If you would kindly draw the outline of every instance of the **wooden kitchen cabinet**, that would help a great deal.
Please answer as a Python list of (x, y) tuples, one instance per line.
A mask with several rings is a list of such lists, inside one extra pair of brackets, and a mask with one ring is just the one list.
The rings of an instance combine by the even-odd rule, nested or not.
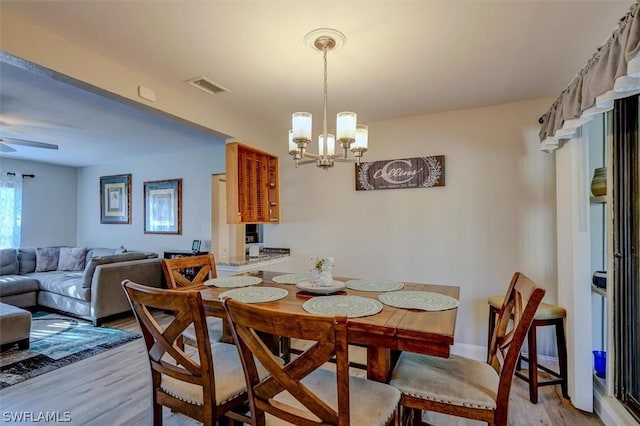
[(243, 144), (235, 142), (226, 145), (227, 213), (227, 223), (231, 224), (248, 223), (278, 223), (280, 214), (279, 205), (279, 184), (278, 157)]

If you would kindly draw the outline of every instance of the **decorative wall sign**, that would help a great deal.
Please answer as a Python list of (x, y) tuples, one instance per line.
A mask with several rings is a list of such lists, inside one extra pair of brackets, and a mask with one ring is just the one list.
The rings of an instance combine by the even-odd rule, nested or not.
[(445, 186), (445, 155), (421, 157), (406, 159), (399, 159), (361, 163), (355, 165), (356, 183), (356, 190), (368, 190), (410, 188), (425, 188), (439, 186)]
[(100, 177), (100, 223), (105, 224), (131, 224), (130, 208), (131, 202), (131, 174), (122, 174), (124, 175), (104, 176)]

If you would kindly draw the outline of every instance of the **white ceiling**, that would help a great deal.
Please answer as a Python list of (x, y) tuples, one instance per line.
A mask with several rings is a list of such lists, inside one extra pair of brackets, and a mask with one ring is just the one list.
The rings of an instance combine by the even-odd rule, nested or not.
[[(613, 30), (633, 2), (609, 0), (596, 1), (456, 0), (344, 0), (340, 1), (260, 0), (69, 1), (43, 0), (21, 1), (1, 0), (0, 9), (36, 25), (63, 38), (179, 90), (196, 90), (182, 82), (203, 74), (232, 91), (211, 98), (211, 102), (223, 102), (228, 110), (269, 121), (285, 140), (291, 111), (312, 111), (316, 124), (320, 123), (322, 102), (322, 55), (303, 45), (304, 34), (319, 27), (335, 28), (347, 35), (347, 43), (337, 52), (329, 52), (329, 116), (344, 109), (358, 112), (360, 122), (557, 96)], [(64, 84), (55, 89), (54, 99), (70, 98), (57, 106), (38, 98), (37, 93), (48, 93), (44, 87), (31, 94), (24, 87), (8, 92), (24, 78), (4, 65), (0, 69), (0, 122), (8, 114), (23, 125), (15, 137), (72, 146), (75, 158), (66, 164), (83, 165), (110, 160), (115, 137), (132, 151), (117, 150), (127, 156), (145, 153), (143, 130), (135, 125), (148, 122), (147, 116), (133, 119), (131, 107), (100, 99)], [(182, 145), (211, 143), (212, 134), (196, 132)], [(44, 120), (59, 124), (43, 132), (28, 121)], [(20, 148), (15, 158), (29, 158), (36, 149)], [(162, 131), (173, 137), (172, 131), (183, 132), (163, 120)], [(103, 124), (91, 114), (100, 107), (99, 115), (114, 116)], [(17, 129), (0, 125), (0, 136)], [(62, 85), (50, 79), (29, 84)], [(152, 143), (162, 143), (164, 136), (157, 135)], [(116, 128), (126, 132), (114, 135)], [(86, 138), (84, 131), (94, 131)]]

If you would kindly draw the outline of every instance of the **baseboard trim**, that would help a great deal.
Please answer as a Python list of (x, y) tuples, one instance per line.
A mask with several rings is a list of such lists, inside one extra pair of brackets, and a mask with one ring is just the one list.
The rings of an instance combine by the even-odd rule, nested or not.
[(636, 425), (640, 425), (618, 400), (613, 397), (606, 394), (606, 388), (599, 379), (594, 379), (594, 397), (593, 404), (594, 410), (604, 424), (606, 426), (617, 426), (624, 425), (629, 426)]
[[(481, 346), (458, 343), (453, 345), (451, 352), (453, 354), (463, 356), (481, 361), (485, 361), (487, 356), (487, 347)], [(550, 366), (553, 368), (558, 365), (558, 361), (557, 357), (546, 356), (538, 354), (538, 362), (546, 366)], [(528, 356), (529, 353), (523, 352), (523, 355)]]
[(451, 349), (451, 353), (457, 355), (481, 361), (486, 361), (487, 353), (487, 348), (483, 346), (472, 345), (468, 344), (458, 343), (453, 345)]

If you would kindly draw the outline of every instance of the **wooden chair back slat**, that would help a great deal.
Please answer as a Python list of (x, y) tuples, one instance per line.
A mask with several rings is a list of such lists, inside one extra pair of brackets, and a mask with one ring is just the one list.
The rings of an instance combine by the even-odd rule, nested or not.
[[(342, 316), (333, 317), (284, 312), (239, 302), (232, 299), (225, 299), (223, 303), (228, 315), (244, 369), (248, 387), (249, 401), (252, 406), (252, 417), (257, 425), (264, 425), (265, 412), (297, 425), (320, 425), (324, 424), (349, 425), (349, 385), (346, 317)], [(336, 361), (338, 411), (335, 410), (299, 381), (332, 359), (335, 355)], [(312, 342), (311, 346), (296, 358), (284, 364), (271, 351), (261, 336), (272, 334), (285, 337), (302, 339)], [(309, 411), (312, 415), (297, 408), (274, 400), (274, 396), (285, 390)], [(257, 361), (271, 374), (267, 379), (259, 381)]]
[[(244, 404), (244, 394), (217, 406), (212, 351), (202, 299), (200, 293), (192, 291), (152, 288), (126, 280), (122, 284), (131, 305), (144, 337), (152, 375), (154, 424), (161, 424), (162, 420), (161, 404), (189, 416), (207, 425), (212, 425), (225, 415), (243, 420), (249, 420), (244, 416), (236, 415), (228, 410)], [(163, 376), (168, 376), (181, 381), (197, 385), (202, 388), (203, 405), (189, 403), (164, 392), (161, 386)], [(195, 331), (197, 356), (186, 353), (179, 343), (184, 330), (192, 325)], [(168, 325), (162, 327), (154, 317), (154, 312), (174, 312), (175, 316)]]
[[(162, 259), (162, 265), (165, 277), (168, 287), (173, 289), (183, 287), (188, 287), (202, 284), (208, 279), (217, 277), (214, 254), (210, 253), (204, 255), (192, 256), (170, 259)], [(198, 269), (197, 274), (191, 279), (187, 278), (183, 272), (187, 269)]]
[(506, 424), (508, 409), (509, 395), (516, 365), (524, 342), (535, 315), (536, 311), (546, 291), (538, 286), (530, 279), (520, 272), (516, 272), (512, 278), (497, 319), (497, 323), (492, 337), (488, 355), (488, 362), (500, 375), (498, 391), (496, 400), (497, 404), (495, 424)]

